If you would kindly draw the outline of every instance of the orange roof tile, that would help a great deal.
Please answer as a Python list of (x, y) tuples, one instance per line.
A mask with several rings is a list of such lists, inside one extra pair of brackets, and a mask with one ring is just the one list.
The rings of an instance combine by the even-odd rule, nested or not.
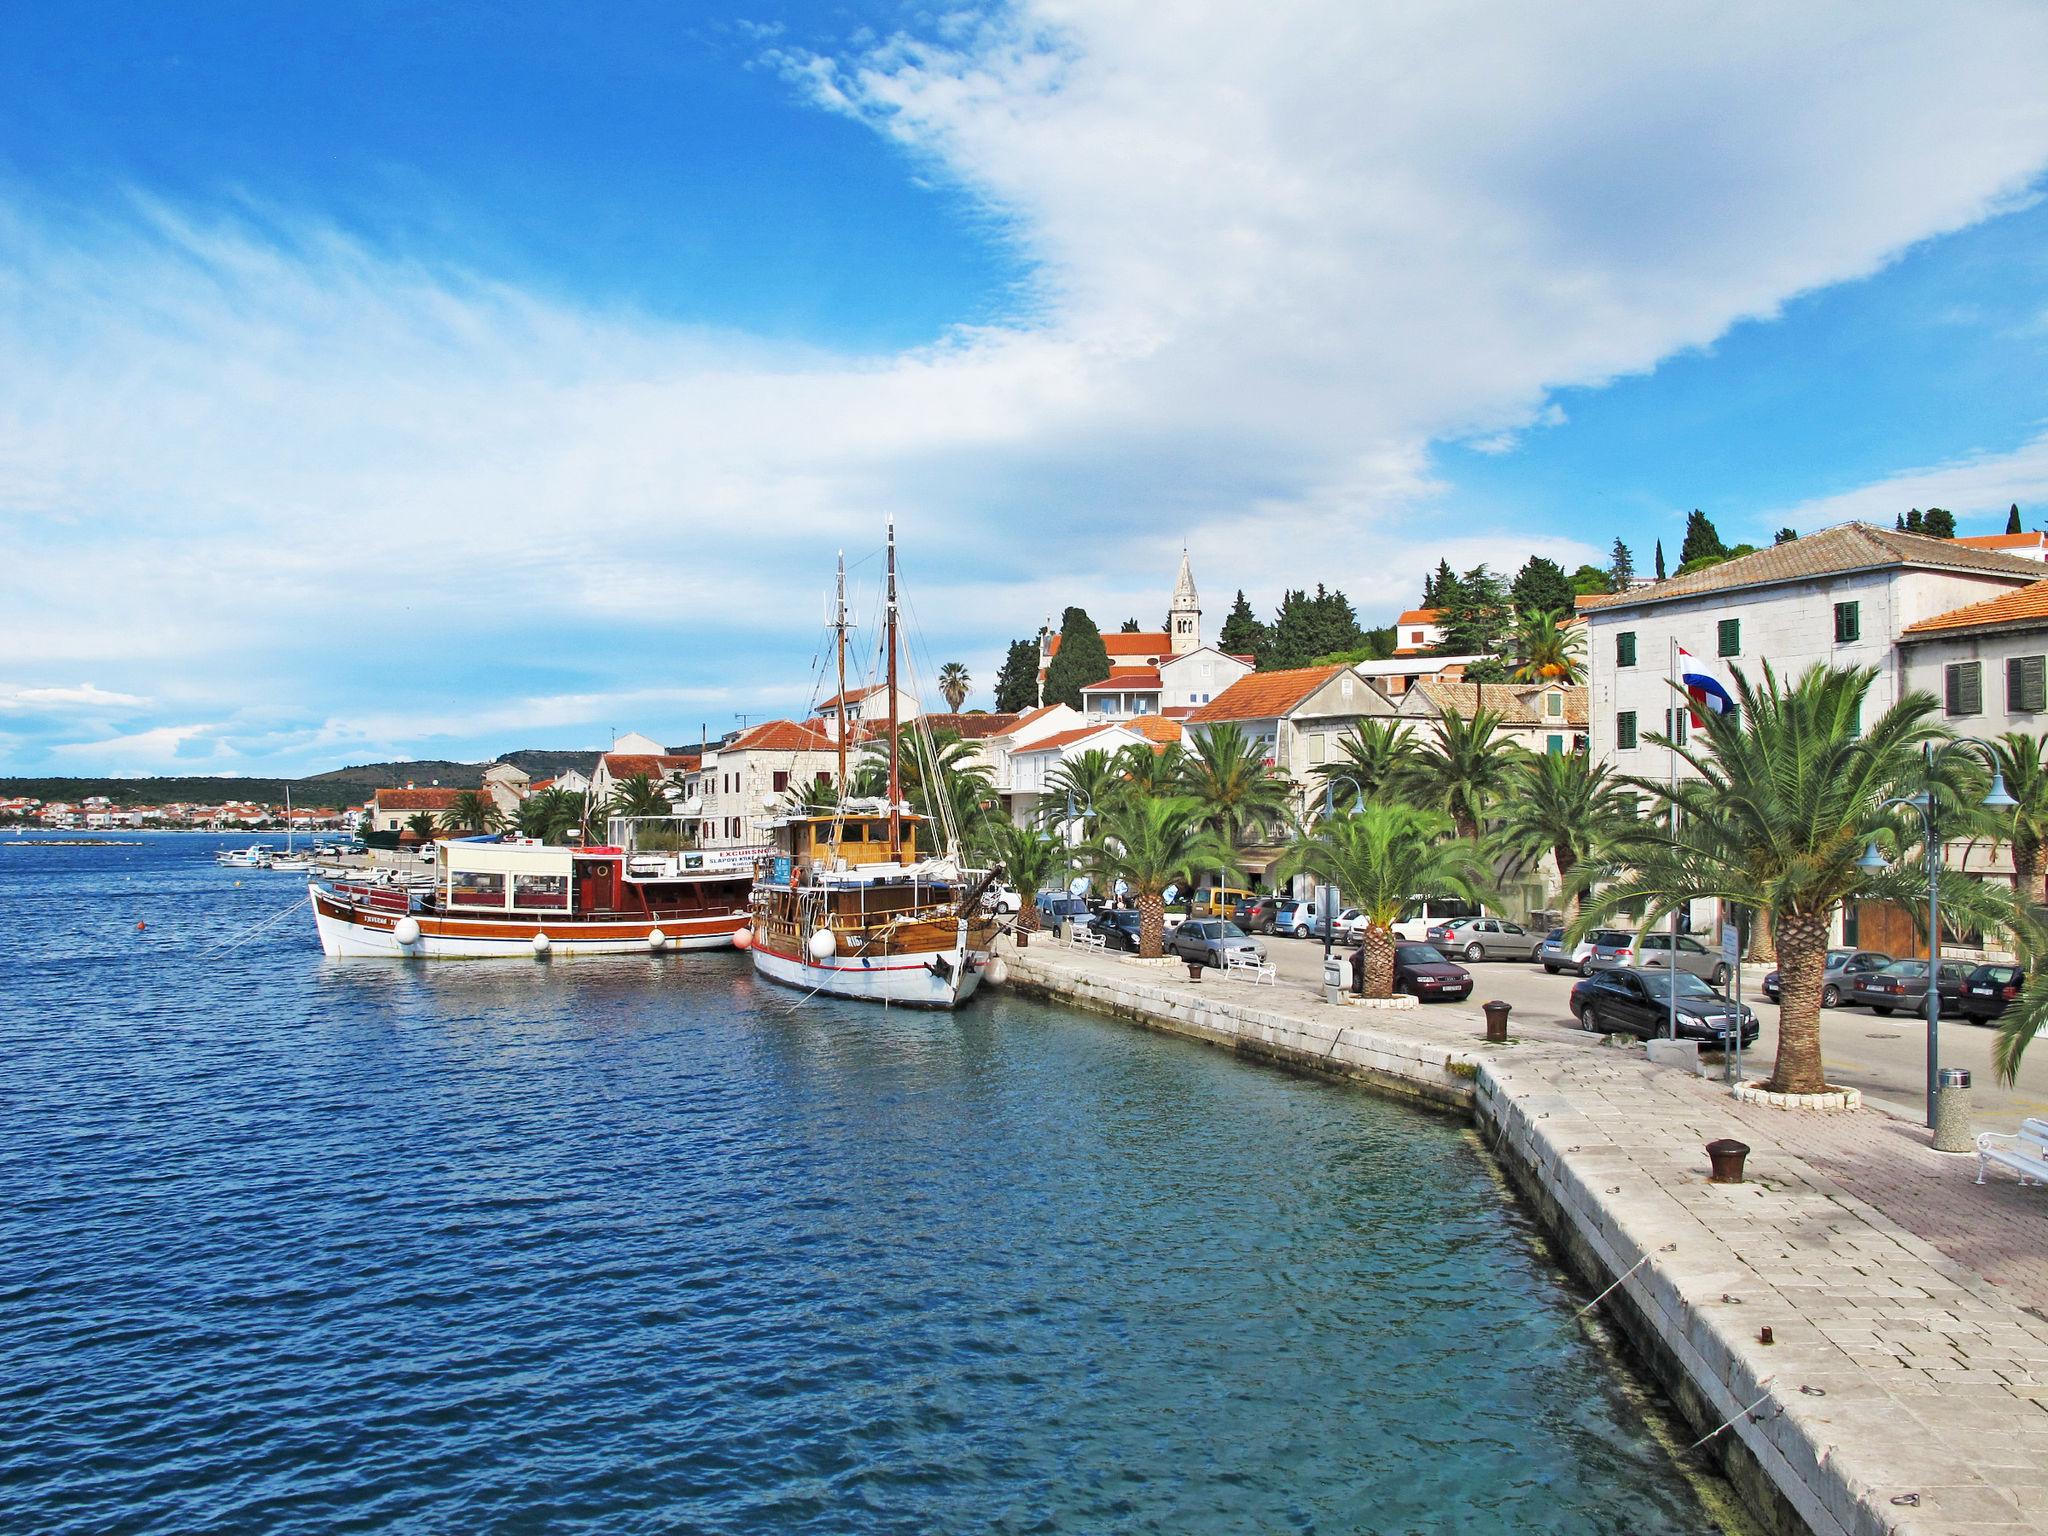
[[(1118, 656), (1151, 659), (1169, 654), (1171, 645), (1170, 636), (1164, 632), (1108, 632), (1101, 637), (1113, 664)], [(1054, 635), (1049, 642), (1048, 657), (1057, 656), (1062, 636)]]
[(1095, 691), (1122, 691), (1135, 688), (1157, 688), (1161, 686), (1160, 671), (1155, 667), (1114, 669), (1110, 678), (1084, 686), (1081, 691), (1085, 693)]
[(381, 789), (375, 790), (374, 803), (379, 811), (446, 811), (452, 807), (456, 796), (465, 793), (462, 789), (443, 787)]
[(1177, 743), (1182, 739), (1183, 732), (1179, 721), (1160, 715), (1144, 715), (1130, 718), (1120, 722), (1124, 728), (1138, 733), (1156, 746), (1162, 746)]
[(2039, 626), (2048, 623), (2048, 578), (2020, 588), (1939, 614), (1906, 627), (1901, 637), (1935, 634), (1970, 629), (2009, 625)]
[(1397, 625), (1434, 625), (1440, 620), (1441, 610), (1424, 608), (1403, 612), (1397, 619)]
[(1010, 725), (1006, 727), (1003, 733), (1013, 735), (1020, 729), (1035, 723), (1063, 707), (1057, 703), (1039, 706), (1016, 717)]
[(1951, 542), (1973, 548), (2015, 552), (2027, 552), (2048, 553), (2048, 533), (2030, 531), (2013, 534), (2001, 534), (1958, 537)]
[(1103, 722), (1055, 734), (1019, 749), (1018, 755), (1048, 751), (1057, 751), (1084, 740), (1117, 729), (1125, 728), (1126, 722)]
[(1256, 673), (1239, 679), (1208, 704), (1201, 706), (1189, 719), (1195, 723), (1274, 719), (1286, 714), (1318, 688), (1347, 669), (1339, 664)]
[(1018, 715), (1005, 713), (970, 713), (929, 713), (921, 717), (923, 724), (933, 731), (951, 730), (964, 740), (979, 740), (1006, 733), (1018, 722)]
[(651, 780), (658, 781), (673, 773), (695, 771), (701, 760), (694, 755), (605, 753), (601, 761), (609, 777), (617, 781), (644, 775)]
[(833, 752), (837, 750), (834, 742), (823, 733), (787, 720), (774, 720), (748, 729), (722, 750), (730, 752), (755, 750), (772, 751), (804, 751)]

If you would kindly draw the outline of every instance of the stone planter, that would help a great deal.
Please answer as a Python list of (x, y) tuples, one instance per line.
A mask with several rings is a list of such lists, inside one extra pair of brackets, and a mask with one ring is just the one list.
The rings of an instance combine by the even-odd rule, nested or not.
[(1862, 1108), (1861, 1091), (1851, 1088), (1833, 1088), (1818, 1094), (1787, 1094), (1768, 1090), (1760, 1079), (1739, 1084), (1734, 1095), (1739, 1101), (1778, 1108), (1831, 1112), (1853, 1111)]

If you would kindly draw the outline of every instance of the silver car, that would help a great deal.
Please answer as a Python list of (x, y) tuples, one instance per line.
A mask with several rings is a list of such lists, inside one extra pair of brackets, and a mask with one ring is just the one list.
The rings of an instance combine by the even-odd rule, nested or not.
[(1718, 950), (1710, 950), (1697, 940), (1683, 934), (1649, 933), (1640, 937), (1634, 962), (1635, 968), (1647, 970), (1670, 969), (1672, 962), (1672, 947), (1675, 936), (1677, 969), (1694, 975), (1716, 990), (1723, 988), (1729, 979), (1730, 968)]
[(1239, 928), (1235, 922), (1225, 919), (1191, 917), (1179, 925), (1166, 940), (1166, 949), (1187, 962), (1221, 968), (1228, 953), (1239, 951), (1246, 952), (1262, 963), (1267, 959), (1264, 948)]
[(1479, 961), (1491, 958), (1528, 960), (1534, 957), (1542, 936), (1504, 919), (1488, 916), (1480, 916), (1453, 920), (1430, 928), (1427, 939), (1447, 956), (1459, 956), (1468, 961)]

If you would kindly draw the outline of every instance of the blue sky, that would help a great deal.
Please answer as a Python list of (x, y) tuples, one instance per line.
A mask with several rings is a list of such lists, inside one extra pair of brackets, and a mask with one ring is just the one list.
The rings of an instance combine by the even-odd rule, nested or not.
[(401, 754), (479, 758), (517, 746), (598, 743), (614, 727), (679, 741), (812, 702), (819, 612), (835, 549), (847, 547), (867, 606), (883, 516), (899, 517), (923, 661), (965, 660), (986, 696), (1004, 645), (1068, 603), (1156, 619), (1186, 542), (1214, 625), (1239, 585), (1264, 609), (1289, 585), (1342, 585), (1370, 622), (1406, 606), (1436, 559), (1512, 567), (1534, 551), (1574, 564), (1627, 537), (1642, 563), (1700, 505), (1732, 540), (1940, 503), (1991, 529), (2011, 501), (2048, 523), (2048, 211), (2037, 198), (2048, 170), (2048, 15), (2012, 5), (1680, 5), (1653, 30), (1605, 0), (1537, 15), (1514, 6), (1030, 0), (943, 12), (890, 4), (605, 7), (600, 25), (559, 6), (58, 5), (17, 11), (0, 71), (0, 673), (0, 772), (295, 772)]

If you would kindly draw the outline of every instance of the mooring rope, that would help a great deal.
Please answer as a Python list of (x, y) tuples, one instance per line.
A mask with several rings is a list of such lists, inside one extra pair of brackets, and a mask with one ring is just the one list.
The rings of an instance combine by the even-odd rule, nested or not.
[(239, 937), (216, 945), (199, 953), (195, 958), (206, 959), (233, 949), (273, 928), (312, 900), (309, 893)]
[(1696, 1450), (1751, 1413), (1772, 1395), (1767, 1386), (1775, 1377), (1766, 1376), (1761, 1384), (1767, 1388), (1761, 1396), (1738, 1412), (1716, 1428), (1686, 1448), (1687, 1453)]

